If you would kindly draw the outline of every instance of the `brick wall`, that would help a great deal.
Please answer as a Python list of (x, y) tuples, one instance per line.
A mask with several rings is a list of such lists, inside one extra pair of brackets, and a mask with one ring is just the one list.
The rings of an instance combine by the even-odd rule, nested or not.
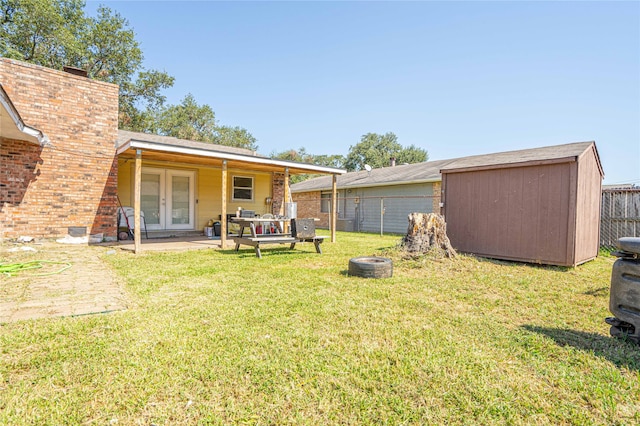
[(117, 136), (118, 86), (22, 62), (0, 58), (0, 82), (26, 124), (43, 132), (50, 140), (50, 145), (43, 148), (24, 142), (0, 138), (0, 224), (0, 237), (13, 238), (24, 235), (42, 238), (54, 238), (66, 235), (68, 226), (86, 227), (89, 234), (102, 233), (105, 237), (116, 238), (117, 160), (115, 156), (115, 143)]
[(442, 209), (440, 206), (441, 198), (442, 194), (441, 187), (441, 182), (433, 182), (433, 191), (432, 208), (432, 212), (440, 214), (442, 214)]
[(285, 177), (284, 173), (280, 173), (274, 172), (272, 179), (272, 198), (271, 213), (275, 215), (284, 215), (284, 206), (283, 202), (284, 196), (284, 185)]
[(310, 191), (312, 192), (293, 193), (292, 195), (293, 201), (297, 203), (297, 209), (298, 217), (303, 218), (316, 218), (320, 220), (316, 224), (316, 228), (329, 229), (330, 225), (330, 214), (321, 212), (321, 191)]

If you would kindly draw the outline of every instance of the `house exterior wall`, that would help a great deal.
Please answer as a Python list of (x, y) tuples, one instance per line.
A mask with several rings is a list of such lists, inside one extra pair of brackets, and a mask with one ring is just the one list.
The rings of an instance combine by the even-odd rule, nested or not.
[[(583, 262), (594, 256), (591, 240), (597, 233), (599, 209), (590, 198), (599, 199), (600, 189), (594, 182), (601, 179), (598, 169), (592, 170), (597, 158), (593, 157), (591, 165), (581, 165), (579, 171), (577, 162), (558, 163), (475, 171), (458, 172), (452, 171), (443, 173), (444, 201), (448, 235), (455, 249), (487, 257), (536, 263), (570, 266)], [(587, 258), (581, 253), (583, 242), (589, 241)], [(577, 238), (579, 227), (594, 228), (585, 231)], [(589, 170), (588, 176), (577, 177), (585, 168)], [(578, 189), (579, 179), (584, 179), (583, 190)], [(595, 248), (597, 255), (597, 238)]]
[[(409, 213), (418, 211), (426, 213), (439, 212), (440, 194), (440, 182), (402, 185), (391, 185), (376, 187), (342, 189), (338, 191), (338, 217), (337, 230), (373, 232), (380, 232), (381, 225), (385, 233), (406, 233), (408, 223), (407, 218)], [(329, 213), (321, 213), (321, 191), (293, 193), (293, 198), (298, 204), (298, 217), (312, 217), (320, 219), (315, 227), (324, 228), (329, 228)], [(381, 220), (381, 207), (385, 209)], [(437, 189), (434, 197), (434, 188)]]
[[(350, 194), (348, 198), (359, 197), (359, 203), (353, 206), (348, 205), (344, 216), (355, 220), (355, 230), (369, 232), (382, 232), (404, 234), (407, 230), (409, 213), (414, 212), (433, 213), (433, 186), (430, 182), (420, 184), (394, 185), (356, 189)], [(381, 209), (385, 210), (381, 216)]]
[[(222, 170), (218, 168), (187, 165), (177, 165), (172, 163), (156, 162), (143, 162), (143, 167), (149, 167), (163, 169), (191, 171), (195, 172), (195, 184), (194, 189), (197, 202), (195, 208), (196, 217), (194, 230), (202, 230), (210, 219), (218, 222), (221, 212)], [(228, 176), (229, 187), (227, 197), (227, 213), (234, 213), (238, 207), (249, 210), (253, 210), (259, 214), (270, 213), (271, 207), (265, 203), (266, 197), (272, 197), (272, 174), (236, 169), (228, 169)], [(133, 196), (134, 170), (132, 161), (120, 159), (118, 170), (118, 192), (121, 203), (125, 206), (133, 206)], [(254, 178), (254, 199), (250, 201), (232, 201), (232, 186), (233, 176), (245, 176)]]
[(320, 220), (315, 223), (316, 228), (325, 229), (329, 229), (330, 225), (330, 214), (321, 212), (321, 191), (310, 191), (312, 192), (294, 193), (292, 195), (293, 201), (297, 203), (297, 216), (300, 218), (316, 218)]
[(11, 238), (26, 235), (41, 238), (53, 238), (66, 235), (69, 226), (86, 227), (89, 234), (101, 234), (107, 238), (116, 238), (116, 209), (117, 161), (115, 155), (115, 143), (117, 136), (118, 102), (118, 89), (116, 85), (100, 82), (63, 72), (0, 57), (0, 82), (26, 124), (40, 130), (49, 137), (51, 144), (43, 148), (19, 141), (0, 139), (0, 237)]

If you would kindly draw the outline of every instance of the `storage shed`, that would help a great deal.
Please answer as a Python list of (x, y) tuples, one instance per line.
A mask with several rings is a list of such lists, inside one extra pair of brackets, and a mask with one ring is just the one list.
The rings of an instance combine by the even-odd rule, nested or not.
[(462, 158), (441, 169), (444, 213), (447, 224), (447, 233), (456, 250), (491, 258), (564, 266), (574, 266), (596, 258), (599, 247), (600, 200), (603, 172), (594, 141)]

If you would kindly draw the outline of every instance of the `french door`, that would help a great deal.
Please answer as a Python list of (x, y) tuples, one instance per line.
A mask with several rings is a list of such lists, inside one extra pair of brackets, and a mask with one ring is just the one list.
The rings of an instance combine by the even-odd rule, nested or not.
[(195, 172), (189, 171), (144, 167), (142, 171), (141, 184), (141, 208), (143, 212), (148, 230), (187, 230), (195, 228), (195, 216), (194, 212), (195, 204), (194, 186)]

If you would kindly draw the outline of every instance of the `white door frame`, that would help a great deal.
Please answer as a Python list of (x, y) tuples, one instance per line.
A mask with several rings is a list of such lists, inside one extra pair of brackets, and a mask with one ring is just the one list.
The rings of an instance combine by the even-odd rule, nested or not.
[[(195, 229), (195, 197), (194, 190), (195, 172), (187, 170), (166, 169), (166, 179), (165, 177), (166, 187), (165, 191), (166, 197), (165, 229), (185, 230), (190, 229)], [(183, 214), (179, 209), (174, 209), (173, 186), (173, 176), (181, 177), (185, 177), (189, 178), (188, 199), (188, 207), (187, 211), (188, 217), (184, 218), (188, 221), (185, 223), (174, 223), (174, 218), (178, 219)]]
[[(156, 222), (153, 220), (149, 221), (145, 216), (148, 230), (188, 230), (195, 229), (195, 178), (196, 172), (192, 170), (183, 170), (153, 167), (142, 167), (142, 174), (154, 174), (159, 176), (159, 189), (158, 224), (148, 222)], [(174, 224), (173, 222), (174, 214), (179, 212), (174, 212), (172, 194), (172, 178), (175, 176), (189, 177), (189, 191), (188, 200), (189, 204), (187, 222)]]

